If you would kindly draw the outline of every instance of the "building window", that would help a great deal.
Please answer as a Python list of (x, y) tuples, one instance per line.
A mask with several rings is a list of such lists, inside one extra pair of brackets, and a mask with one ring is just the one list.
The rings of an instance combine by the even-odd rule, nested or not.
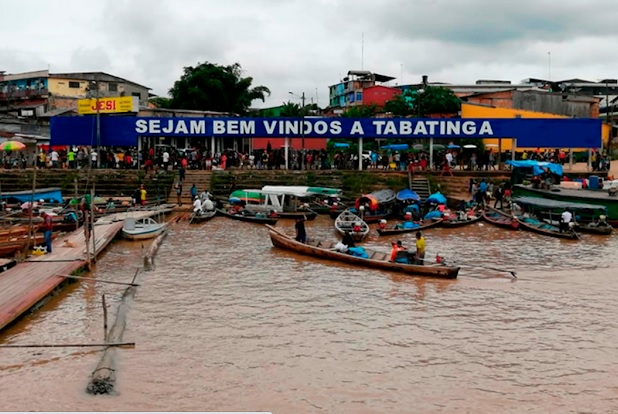
[(116, 83), (109, 83), (108, 86), (108, 90), (111, 92), (117, 92), (118, 90), (118, 84)]
[(362, 92), (357, 92), (356, 95), (356, 101), (362, 101), (363, 97), (362, 99)]
[(79, 89), (80, 87), (80, 82), (76, 81), (69, 81), (69, 88), (75, 88)]
[(133, 91), (132, 96), (139, 97), (137, 98), (141, 100), (141, 93), (137, 92), (134, 92)]

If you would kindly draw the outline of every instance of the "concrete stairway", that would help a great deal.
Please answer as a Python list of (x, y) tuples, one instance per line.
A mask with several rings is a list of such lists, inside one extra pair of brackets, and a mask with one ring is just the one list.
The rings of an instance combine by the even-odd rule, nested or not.
[(431, 194), (431, 190), (428, 178), (414, 178), (411, 182), (411, 190), (415, 191), (421, 198), (421, 201), (423, 201)]
[[(182, 191), (181, 200), (183, 204), (191, 204), (194, 202), (191, 198), (190, 190), (193, 184), (195, 184), (198, 191), (198, 195), (205, 190), (211, 191), (211, 180), (212, 172), (203, 170), (187, 170), (185, 173), (185, 178), (182, 184)], [(177, 199), (175, 185), (178, 180), (178, 173), (176, 172), (173, 183), (172, 183), (169, 194), (169, 202), (175, 203)]]

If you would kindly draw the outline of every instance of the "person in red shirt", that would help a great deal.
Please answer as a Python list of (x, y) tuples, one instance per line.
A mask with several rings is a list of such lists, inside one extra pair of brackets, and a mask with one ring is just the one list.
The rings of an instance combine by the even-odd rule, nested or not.
[(39, 227), (44, 233), (44, 241), (46, 248), (46, 254), (52, 253), (52, 238), (53, 224), (53, 220), (52, 216), (43, 211), (40, 214), (40, 216), (43, 220), (43, 224)]

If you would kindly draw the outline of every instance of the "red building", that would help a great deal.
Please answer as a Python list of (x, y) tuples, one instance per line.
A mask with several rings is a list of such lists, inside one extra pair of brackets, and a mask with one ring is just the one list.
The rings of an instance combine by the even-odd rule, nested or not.
[(365, 106), (369, 106), (374, 104), (380, 108), (384, 107), (387, 101), (392, 100), (394, 96), (399, 95), (403, 92), (399, 89), (380, 85), (376, 85), (363, 88), (362, 104)]
[[(273, 150), (284, 148), (285, 142), (285, 138), (253, 138), (252, 144), (253, 150), (262, 149), (266, 149), (269, 141)], [(326, 138), (304, 138), (304, 148), (310, 150), (318, 150), (325, 149), (328, 141)], [(303, 149), (302, 138), (290, 138), (289, 141), (290, 148), (297, 150)]]

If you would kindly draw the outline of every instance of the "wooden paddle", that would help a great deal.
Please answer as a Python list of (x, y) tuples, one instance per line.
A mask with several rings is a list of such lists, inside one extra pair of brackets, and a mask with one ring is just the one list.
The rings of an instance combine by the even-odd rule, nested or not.
[(469, 267), (487, 269), (505, 273), (509, 273), (513, 278), (517, 278), (516, 273), (515, 271), (511, 271), (511, 270), (493, 267), (474, 264), (468, 262), (464, 262), (458, 261), (460, 262), (452, 262), (456, 265), (458, 264)]

